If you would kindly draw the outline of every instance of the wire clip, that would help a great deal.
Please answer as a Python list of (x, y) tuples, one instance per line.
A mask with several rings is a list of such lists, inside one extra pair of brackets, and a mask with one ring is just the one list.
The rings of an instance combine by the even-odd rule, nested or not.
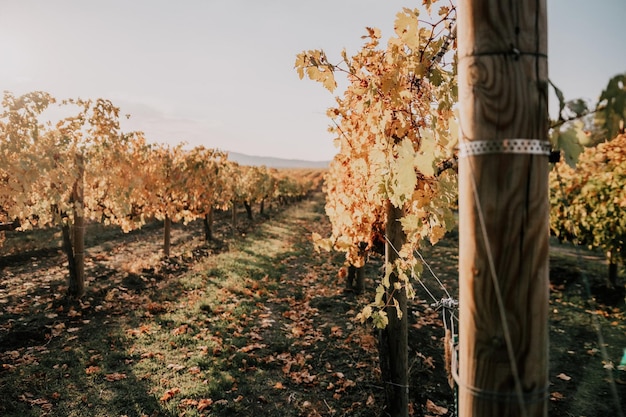
[(500, 140), (487, 140), (465, 141), (459, 144), (459, 158), (476, 155), (503, 153), (514, 154), (528, 154), (543, 155), (550, 156), (551, 146), (549, 141), (534, 139), (502, 139)]
[(442, 298), (441, 300), (434, 303), (431, 303), (430, 306), (436, 310), (443, 308), (449, 309), (453, 309), (458, 308), (459, 304), (459, 301), (455, 299), (451, 298)]

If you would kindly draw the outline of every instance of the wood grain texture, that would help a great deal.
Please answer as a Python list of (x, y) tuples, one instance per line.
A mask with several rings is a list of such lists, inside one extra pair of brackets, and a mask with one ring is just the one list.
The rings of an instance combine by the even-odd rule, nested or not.
[[(459, 215), (460, 245), (459, 263), (460, 301), (459, 416), (547, 416), (548, 352), (548, 245), (549, 222), (548, 187), (548, 161), (546, 156), (522, 154), (489, 154), (464, 157), (459, 162)], [(545, 0), (531, 1), (464, 0), (458, 4), (459, 95), (461, 135), (465, 141), (521, 138), (547, 140), (548, 130), (546, 8)], [(496, 277), (524, 398), (520, 404), (506, 342), (505, 330), (489, 263), (489, 252), (494, 260)], [(487, 240), (483, 236), (474, 187), (484, 216)]]

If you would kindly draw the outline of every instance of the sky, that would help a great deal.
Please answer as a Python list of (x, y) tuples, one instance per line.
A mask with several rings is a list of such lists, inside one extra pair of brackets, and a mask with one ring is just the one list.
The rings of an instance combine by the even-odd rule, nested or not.
[[(7, 90), (17, 95), (33, 91), (45, 91), (57, 98), (110, 99), (129, 119), (122, 117), (124, 131), (141, 130), (151, 142), (185, 143), (252, 155), (319, 161), (331, 159), (336, 152), (328, 126), (326, 109), (334, 104), (333, 95), (313, 81), (298, 78), (294, 65), (296, 55), (303, 50), (322, 49), (338, 63), (341, 49), (346, 48), (349, 55), (358, 52), (366, 26), (381, 28), (384, 41), (392, 36), (394, 16), (404, 7), (418, 7), (421, 0), (136, 0), (0, 0), (0, 91)], [(563, 92), (566, 99), (585, 98), (595, 101), (612, 76), (626, 71), (626, 0), (548, 0), (549, 77)]]

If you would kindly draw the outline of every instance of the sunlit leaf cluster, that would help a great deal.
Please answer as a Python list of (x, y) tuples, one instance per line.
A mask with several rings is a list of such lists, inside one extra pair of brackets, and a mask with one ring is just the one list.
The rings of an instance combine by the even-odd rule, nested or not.
[(626, 257), (626, 135), (620, 134), (610, 141), (585, 149), (580, 156), (574, 169), (563, 162), (558, 163), (550, 175), (551, 189), (551, 228), (553, 233), (561, 239), (596, 248), (601, 249), (612, 257), (624, 261)]
[[(127, 232), (152, 219), (188, 222), (204, 216), (213, 208), (225, 209), (240, 202), (256, 203), (262, 200), (303, 195), (311, 184), (305, 178), (289, 177), (267, 168), (241, 166), (229, 160), (226, 152), (199, 146), (189, 150), (182, 143), (175, 146), (149, 143), (141, 132), (122, 132), (119, 121), (119, 109), (107, 100), (57, 100), (47, 93), (35, 92), (17, 97), (5, 91), (0, 110), (0, 223), (16, 223), (21, 230), (70, 223), (74, 213), (91, 221), (117, 225)], [(80, 185), (84, 190), (82, 201), (73, 199), (73, 190)]]
[[(350, 58), (344, 49), (340, 64), (331, 64), (324, 51), (304, 51), (297, 56), (295, 64), (299, 75), (319, 82), (332, 92), (338, 86), (335, 77), (340, 74), (346, 74), (348, 84), (341, 97), (336, 97), (336, 105), (326, 111), (333, 124), (328, 128), (335, 137), (334, 141), (338, 151), (330, 166), (325, 185), (327, 196), (326, 211), (332, 223), (332, 235), (327, 238), (313, 236), (319, 247), (344, 251), (350, 265), (363, 266), (367, 252), (376, 244), (385, 241), (386, 201), (403, 210), (404, 217), (399, 220), (407, 237), (405, 247), (397, 249), (401, 256), (393, 268), (403, 280), (410, 295), (409, 271), (417, 267), (414, 252), (425, 239), (434, 244), (442, 237), (452, 221), (451, 209), (456, 193), (454, 172), (438, 172), (438, 164), (452, 157), (456, 131), (452, 106), (456, 103), (455, 58), (453, 54), (455, 9), (444, 5), (433, 23), (428, 23), (418, 10), (405, 8), (396, 15), (395, 34), (384, 45), (379, 28), (367, 28), (362, 49)], [(384, 324), (383, 311), (367, 309), (362, 313), (366, 318), (373, 314)], [(388, 289), (388, 282), (383, 278), (382, 287)], [(376, 307), (382, 307), (377, 297)]]

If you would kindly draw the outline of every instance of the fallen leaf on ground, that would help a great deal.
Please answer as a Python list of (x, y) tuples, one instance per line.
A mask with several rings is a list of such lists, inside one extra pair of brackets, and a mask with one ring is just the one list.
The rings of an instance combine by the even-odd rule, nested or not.
[(160, 399), (160, 401), (165, 402), (169, 401), (170, 400), (181, 391), (180, 390), (179, 388), (173, 388), (168, 390), (167, 390)]
[(213, 404), (213, 400), (211, 399), (202, 399), (198, 401), (198, 403), (197, 407), (198, 411), (202, 411), (207, 408), (211, 406)]
[(258, 343), (255, 343), (248, 345), (241, 348), (239, 351), (245, 353), (249, 352), (253, 350), (265, 348), (268, 345)]
[(426, 408), (429, 413), (432, 413), (436, 415), (443, 415), (447, 414), (448, 410), (446, 407), (438, 406), (433, 402), (429, 399), (428, 399), (426, 403)]
[(187, 333), (188, 329), (188, 325), (184, 324), (172, 330), (172, 334), (175, 335), (181, 335)]
[(184, 369), (185, 367), (183, 365), (177, 364), (168, 364), (167, 367), (169, 369), (171, 369), (175, 371), (179, 371)]
[(100, 372), (101, 368), (98, 366), (88, 366), (85, 371), (87, 375)]
[(122, 380), (127, 378), (126, 374), (122, 373), (111, 373), (113, 374), (108, 374), (104, 377), (107, 381), (112, 382)]
[(565, 398), (564, 395), (559, 392), (552, 392), (551, 395), (550, 400), (555, 401), (559, 401), (564, 399)]

